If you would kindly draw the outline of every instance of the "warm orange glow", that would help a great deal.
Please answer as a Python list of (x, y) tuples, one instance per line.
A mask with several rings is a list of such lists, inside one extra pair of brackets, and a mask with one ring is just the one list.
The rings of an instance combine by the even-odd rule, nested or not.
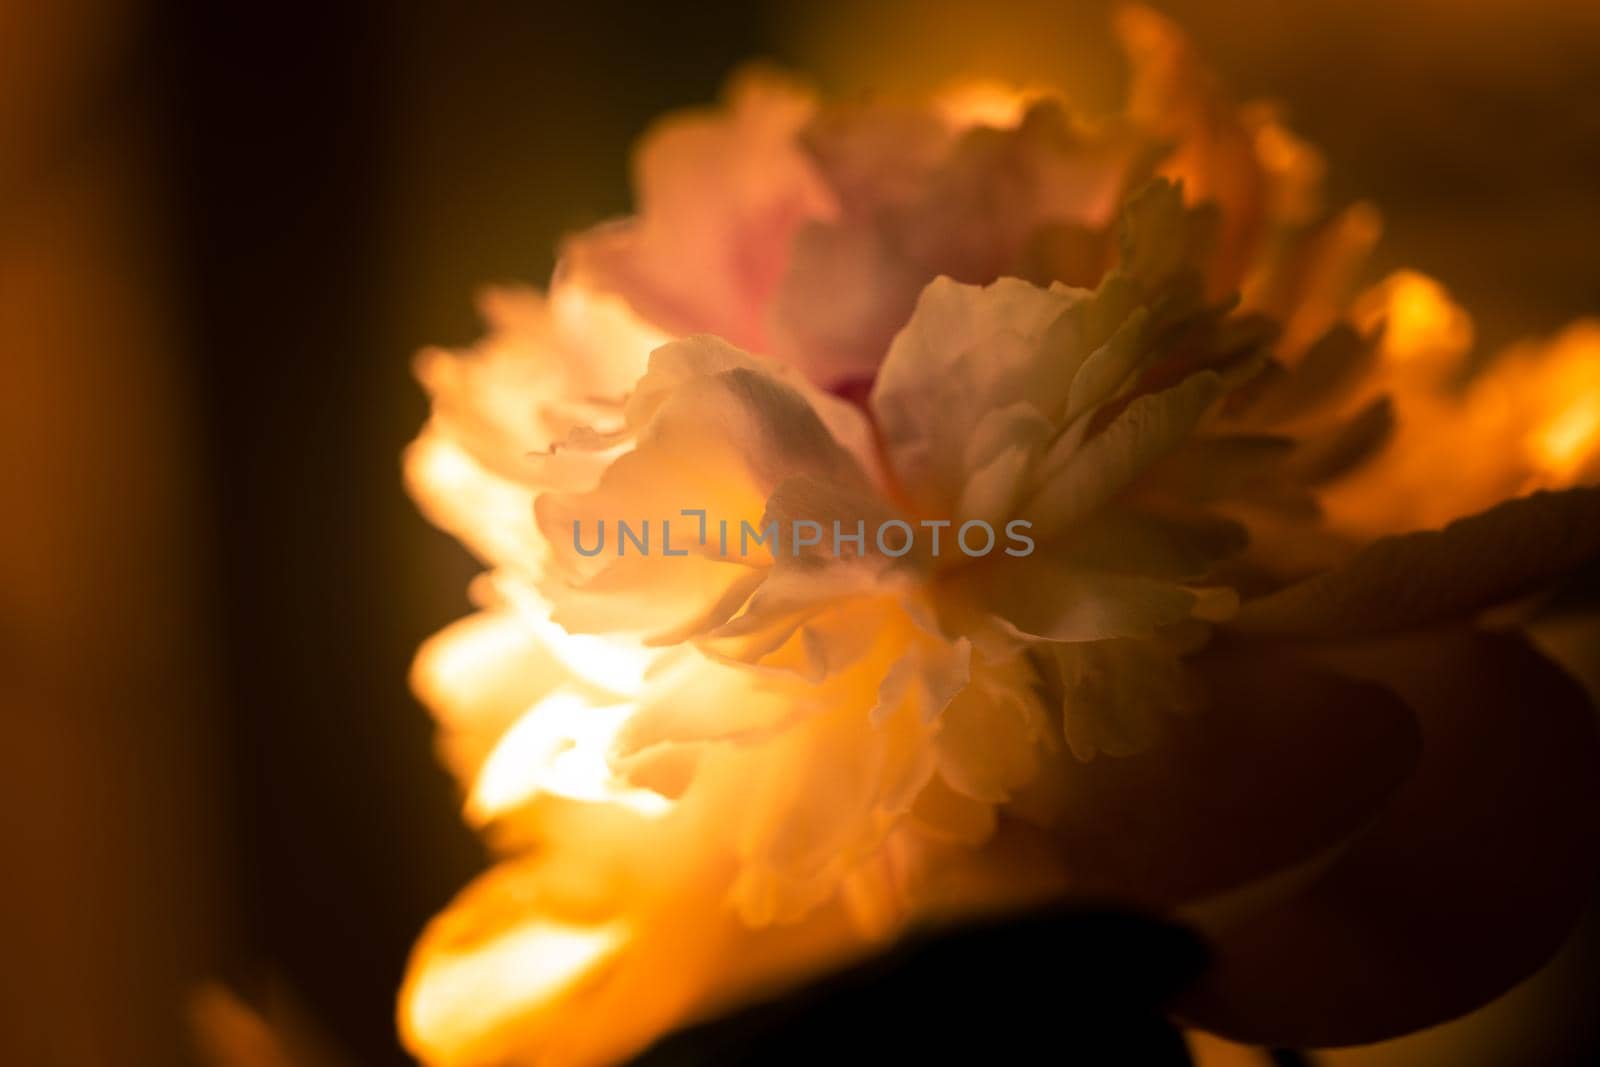
[(1531, 442), (1535, 458), (1543, 469), (1558, 480), (1571, 479), (1590, 459), (1600, 435), (1600, 396), (1591, 394), (1579, 396), (1532, 435)]
[(475, 822), (486, 822), (544, 793), (586, 802), (615, 804), (644, 815), (659, 815), (671, 805), (659, 794), (618, 784), (606, 760), (619, 730), (634, 710), (631, 705), (595, 706), (573, 690), (558, 690), (530, 709), (503, 736), (483, 766), (467, 800), (467, 813)]
[(1473, 330), (1470, 318), (1431, 278), (1403, 271), (1368, 293), (1358, 304), (1361, 321), (1370, 327), (1385, 323), (1382, 345), (1385, 383), (1399, 413), (1396, 437), (1375, 464), (1327, 491), (1323, 501), (1337, 524), (1356, 531), (1383, 532), (1439, 526), (1506, 498), (1542, 489), (1559, 489), (1589, 482), (1600, 472), (1600, 323), (1580, 321), (1550, 340), (1523, 342), (1492, 356), (1478, 372), (1467, 374)]
[(618, 636), (572, 633), (550, 620), (550, 606), (532, 590), (514, 587), (507, 594), (517, 605), (519, 621), (572, 675), (606, 692), (622, 695), (637, 695), (644, 686), (647, 673), (659, 666), (663, 658), (660, 651), (646, 648), (636, 642)]
[(1020, 122), (1029, 105), (1042, 94), (1038, 91), (1027, 91), (993, 80), (973, 80), (954, 84), (939, 94), (936, 105), (942, 117), (953, 126), (960, 128), (983, 126), (998, 128), (1012, 128)]
[(478, 944), (439, 947), (411, 983), (404, 999), (401, 1025), (426, 1057), (470, 1056), (470, 1049), (505, 1020), (546, 1006), (601, 965), (623, 945), (626, 932), (619, 926), (579, 927), (537, 917)]
[(532, 518), (524, 488), (484, 471), (464, 448), (441, 433), (426, 431), (408, 447), (405, 457), (405, 475), (417, 498), (424, 501), (431, 520), (464, 539), (480, 558), (511, 560), (538, 556), (539, 542), (532, 535)]
[(1535, 422), (1525, 438), (1533, 472), (1530, 476), (1541, 487), (1571, 484), (1593, 473), (1600, 458), (1600, 323), (1581, 323), (1570, 328), (1544, 351), (1524, 348), (1508, 355), (1506, 371), (1494, 373), (1488, 388), (1504, 388), (1514, 396), (1532, 393), (1522, 401)]
[(1452, 301), (1442, 285), (1423, 274), (1413, 271), (1398, 271), (1366, 295), (1358, 305), (1355, 314), (1357, 322), (1365, 329), (1383, 328), (1382, 344), (1385, 357), (1398, 367), (1416, 367), (1444, 373), (1454, 372), (1472, 345), (1474, 332), (1470, 316)]
[(487, 687), (487, 672), (507, 658), (520, 656), (527, 648), (527, 637), (511, 618), (499, 613), (486, 613), (464, 619), (432, 638), (420, 649), (413, 668), (412, 685), (419, 695), (429, 706), (466, 706)]

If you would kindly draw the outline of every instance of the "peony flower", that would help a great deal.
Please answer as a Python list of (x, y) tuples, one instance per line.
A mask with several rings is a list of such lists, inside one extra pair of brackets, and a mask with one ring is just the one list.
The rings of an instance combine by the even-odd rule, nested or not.
[(804, 88), (765, 71), (752, 71), (732, 82), (725, 109), (668, 118), (645, 137), (635, 170), (640, 212), (635, 218), (572, 237), (559, 275), (623, 297), (641, 314), (678, 335), (707, 333), (797, 367), (825, 388), (869, 382), (925, 285), (940, 276), (978, 285), (1002, 276), (1093, 287), (1115, 257), (1114, 223), (1124, 198), (1155, 174), (1182, 180), (1191, 200), (1218, 208), (1219, 237), (1204, 280), (1214, 297), (1236, 292), (1276, 309), (1294, 305), (1289, 340), (1301, 345), (1325, 327), (1375, 229), (1369, 208), (1323, 217), (1319, 202), (1320, 160), (1263, 105), (1239, 110), (1225, 101), (1173, 25), (1149, 10), (1129, 7), (1117, 20), (1133, 66), (1128, 112), (1097, 122), (1075, 114), (1059, 96), (1017, 93), (986, 96), (981, 108), (960, 88), (930, 103), (875, 102), (823, 108)]
[[(1167, 22), (1138, 8), (1120, 18), (1136, 76), (1125, 114), (1088, 123), (1051, 96), (829, 106), (770, 74), (740, 79), (725, 110), (668, 121), (639, 153), (639, 216), (572, 238), (549, 294), (498, 294), (487, 303), (490, 338), (468, 353), (425, 353), (418, 366), (434, 415), (407, 455), (407, 480), (429, 516), (464, 540), (491, 570), (473, 589), (481, 610), (423, 647), (413, 684), (440, 720), (442, 754), (464, 784), (466, 813), (504, 857), (423, 933), (401, 997), (406, 1043), (429, 1064), (598, 1064), (622, 1060), (670, 1029), (881, 948), (915, 926), (1060, 899), (1105, 898), (1187, 921), (1213, 943), (1216, 964), (1176, 1008), (1186, 1022), (1245, 1040), (1312, 1045), (1378, 1040), (1469, 1010), (1536, 968), (1573, 924), (1594, 880), (1597, 745), (1586, 696), (1517, 632), (1483, 629), (1480, 612), (1536, 593), (1600, 551), (1600, 490), (1582, 488), (1598, 453), (1581, 407), (1506, 400), (1582, 364), (1571, 357), (1519, 356), (1454, 396), (1443, 387), (1464, 356), (1462, 314), (1409, 274), (1358, 296), (1359, 264), (1375, 233), (1370, 211), (1323, 212), (1316, 189), (1322, 164), (1266, 110), (1229, 105)], [(1432, 411), (1459, 404), (1475, 411), (1473, 442), (1517, 442), (1528, 464), (1561, 455), (1539, 480), (1512, 463), (1467, 495), (1426, 480)], [(1399, 537), (1432, 500), (1460, 522)]]

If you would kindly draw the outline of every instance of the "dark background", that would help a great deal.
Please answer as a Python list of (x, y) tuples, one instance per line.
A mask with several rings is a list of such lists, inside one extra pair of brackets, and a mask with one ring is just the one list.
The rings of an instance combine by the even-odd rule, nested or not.
[(295, 15), (267, 6), (200, 4), (167, 19), (173, 91), (166, 102), (198, 387), (217, 562), (211, 609), (220, 632), (236, 901), (244, 919), (229, 951), (235, 983), (248, 990), (264, 969), (281, 976), (356, 1063), (399, 1062), (391, 1010), (406, 954), (421, 925), (482, 866), (482, 851), (460, 822), (457, 792), (432, 757), (430, 723), (406, 690), (407, 665), (420, 640), (466, 609), (465, 586), (475, 567), (454, 541), (424, 525), (399, 487), (398, 454), (424, 421), (426, 406), (408, 371), (410, 353), (425, 342), (465, 343), (478, 331), (472, 297), (485, 281), (546, 278), (559, 232), (624, 210), (628, 203), (626, 146), (664, 106), (714, 99), (724, 74), (742, 58), (777, 52), (767, 19), (755, 8), (580, 6), (564, 11), (532, 4), (335, 6)]
[(430, 723), (406, 690), (407, 664), (420, 640), (466, 609), (465, 586), (475, 567), (453, 540), (426, 527), (400, 489), (398, 455), (427, 414), (407, 359), (424, 341), (466, 342), (476, 333), (473, 294), (487, 280), (545, 278), (558, 231), (626, 208), (626, 144), (663, 105), (714, 98), (722, 75), (742, 56), (773, 51), (759, 14), (582, 5), (567, 12), (531, 5), (338, 7), (292, 16), (267, 5), (201, 4), (171, 19), (171, 140), (205, 436), (218, 565), (212, 610), (220, 628), (238, 901), (244, 921), (231, 954), (236, 971), (276, 971), (357, 1063), (399, 1062), (391, 1011), (406, 953), (420, 927), (482, 865), (482, 851), (458, 819), (459, 795), (432, 757)]
[[(424, 343), (464, 344), (477, 333), (472, 294), (485, 282), (547, 278), (560, 233), (627, 210), (627, 146), (664, 110), (711, 100), (740, 61), (765, 56), (815, 73), (829, 89), (923, 81), (964, 70), (1060, 80), (1100, 107), (1115, 99), (1117, 70), (1100, 3), (858, 3), (679, 5), (490, 3), (138, 4), (77, 0), (63, 8), (95, 32), (43, 34), (44, 45), (87, 57), (70, 87), (38, 82), (51, 139), (18, 138), (39, 166), (0, 173), (0, 204), (66, 185), (82, 165), (137, 193), (123, 207), (138, 223), (113, 276), (162, 306), (164, 331), (126, 356), (160, 368), (154, 403), (96, 363), (109, 345), (84, 341), (85, 374), (64, 355), (40, 362), (100, 397), (105, 410), (153, 412), (129, 433), (182, 428), (161, 458), (133, 464), (128, 436), (111, 433), (94, 454), (98, 481), (70, 485), (166, 516), (164, 569), (151, 573), (115, 517), (82, 518), (90, 551), (162, 578), (152, 594), (128, 583), (82, 594), (115, 622), (108, 634), (64, 626), (61, 640), (120, 642), (128, 652), (72, 660), (48, 679), (81, 673), (101, 680), (68, 708), (87, 732), (123, 722), (104, 764), (118, 771), (99, 806), (75, 815), (32, 788), (25, 798), (66, 815), (39, 839), (104, 834), (127, 846), (86, 865), (87, 877), (132, 878), (142, 887), (132, 914), (166, 950), (155, 967), (145, 945), (80, 945), (76, 965), (147, 987), (90, 982), (80, 1013), (15, 1017), (13, 1062), (170, 1063), (186, 1056), (181, 1013), (139, 1007), (177, 1002), (196, 975), (213, 974), (251, 995), (278, 981), (355, 1064), (403, 1063), (393, 1035), (393, 997), (415, 933), (483, 863), (483, 851), (457, 818), (458, 794), (432, 756), (430, 722), (405, 689), (410, 656), (423, 638), (464, 612), (472, 562), (454, 542), (424, 524), (400, 489), (398, 457), (427, 411), (407, 360)], [(1436, 0), (1207, 4), (1169, 3), (1239, 94), (1285, 99), (1298, 130), (1327, 152), (1334, 195), (1375, 199), (1390, 222), (1382, 265), (1410, 264), (1444, 279), (1478, 315), (1487, 347), (1599, 311), (1600, 22), (1576, 4), (1486, 2), (1467, 14)], [(78, 1046), (16, 1035), (138, 1012), (145, 1022), (109, 1024), (125, 1041)], [(45, 699), (13, 756), (24, 772), (58, 720)], [(184, 470), (170, 496), (153, 497), (144, 478), (166, 461)], [(75, 433), (69, 419), (39, 429), (43, 443)], [(67, 757), (65, 773), (94, 776), (101, 764)], [(105, 315), (92, 299), (59, 314)], [(161, 637), (151, 659), (133, 637)]]

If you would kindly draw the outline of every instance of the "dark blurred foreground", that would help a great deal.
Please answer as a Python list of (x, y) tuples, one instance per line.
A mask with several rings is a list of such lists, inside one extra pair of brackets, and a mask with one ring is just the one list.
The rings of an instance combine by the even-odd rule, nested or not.
[(989, 1063), (1015, 1065), (1052, 1063), (1186, 1065), (1191, 1061), (1180, 1033), (1164, 1018), (1163, 1007), (1198, 975), (1206, 960), (1200, 944), (1178, 929), (1115, 913), (1063, 911), (914, 938), (881, 957), (797, 992), (669, 1036), (632, 1062), (631, 1067), (793, 1067), (821, 1063)]

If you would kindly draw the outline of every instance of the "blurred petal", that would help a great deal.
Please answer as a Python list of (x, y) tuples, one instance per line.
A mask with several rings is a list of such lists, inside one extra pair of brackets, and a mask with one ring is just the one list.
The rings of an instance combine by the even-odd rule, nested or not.
[(1263, 175), (1255, 157), (1255, 147), (1211, 73), (1204, 68), (1181, 30), (1164, 16), (1140, 4), (1126, 4), (1117, 10), (1116, 27), (1133, 72), (1128, 104), (1130, 115), (1176, 145), (1173, 154), (1162, 162), (1162, 173), (1182, 180), (1191, 198), (1217, 202), (1223, 209), (1229, 224), (1221, 250), (1228, 289), (1243, 268), (1243, 261), (1263, 222)]
[(792, 980), (859, 949), (837, 909), (819, 912), (803, 923), (759, 931), (746, 930), (705, 885), (686, 884), (662, 896), (663, 887), (623, 895), (626, 910), (617, 911), (612, 900), (580, 900), (536, 860), (497, 865), (462, 892), (425, 930), (413, 954), (401, 995), (400, 1024), (407, 1047), (428, 1063), (554, 1067), (614, 1063), (635, 1052), (670, 1026), (784, 978)]
[(1013, 791), (1031, 781), (1039, 769), (1039, 750), (1048, 729), (1048, 719), (1034, 694), (1025, 685), (1026, 678), (1007, 677), (1021, 672), (1014, 666), (1010, 671), (974, 670), (972, 680), (944, 709), (937, 738), (940, 776), (949, 787), (966, 797), (991, 804), (1004, 803)]
[[(847, 183), (842, 192), (847, 209), (842, 218), (807, 225), (796, 237), (790, 269), (774, 303), (774, 353), (826, 384), (873, 376), (924, 287), (940, 276), (983, 285), (1045, 264), (1037, 250), (1048, 237), (1066, 231), (1085, 236), (1083, 256), (1099, 265), (1105, 230), (1136, 159), (1146, 148), (1141, 138), (1112, 123), (1093, 128), (1074, 122), (1056, 101), (1040, 100), (1000, 127), (979, 124), (954, 137), (919, 127), (882, 105), (850, 118), (834, 116), (809, 138), (821, 149), (830, 177)], [(868, 145), (859, 127), (869, 125), (894, 136), (889, 144)], [(888, 148), (905, 146), (890, 162)]]
[(1563, 940), (1592, 896), (1600, 853), (1600, 754), (1592, 708), (1580, 688), (1516, 635), (1446, 630), (1329, 650), (1323, 658), (1350, 672), (1387, 684), (1403, 696), (1420, 717), (1423, 741), (1421, 764), (1376, 821), (1310, 890), (1267, 914), (1216, 935), (1217, 965), (1181, 1009), (1195, 1023), (1241, 1040), (1299, 1047), (1373, 1042), (1442, 1021), (1486, 1002), (1540, 966)]
[(1280, 651), (1223, 647), (1189, 661), (1208, 686), (1208, 706), (1192, 715), (1172, 718), (1164, 739), (1143, 754), (1121, 759), (1103, 756), (1064, 769), (1061, 822), (1051, 830), (1080, 892), (1155, 905), (1178, 903), (1234, 889), (1311, 860), (1348, 839), (1370, 821), (1415, 765), (1418, 741), (1412, 717), (1398, 698), (1378, 686), (1350, 680)]
[[(767, 498), (784, 481), (803, 476), (832, 482), (861, 494), (870, 493), (870, 479), (850, 451), (837, 441), (810, 393), (714, 338), (699, 337), (661, 347), (651, 358), (651, 368), (628, 403), (628, 417), (639, 443), (607, 468), (594, 490), (584, 493), (544, 493), (535, 510), (561, 574), (546, 585), (558, 622), (573, 630), (639, 632), (657, 636), (693, 633), (718, 625), (736, 612), (771, 560), (772, 548), (744, 550), (743, 525), (760, 532)], [(625, 521), (634, 534), (655, 532), (654, 547), (626, 547), (619, 526)], [(611, 544), (595, 552), (579, 545), (602, 541), (609, 527)], [(728, 540), (723, 542), (720, 527), (707, 527), (708, 521), (727, 524)], [(673, 548), (667, 552), (668, 530), (677, 530)], [(823, 409), (844, 417), (833, 403)], [(698, 519), (683, 509), (702, 509)]]
[(1562, 492), (1542, 492), (1507, 502), (1478, 515), (1456, 521), (1441, 531), (1422, 532), (1376, 541), (1339, 568), (1245, 604), (1233, 625), (1246, 632), (1284, 636), (1345, 636), (1396, 631), (1451, 619), (1531, 593), (1600, 553), (1600, 489), (1575, 489)]
[(445, 762), (464, 787), (469, 785), (501, 736), (523, 713), (569, 677), (563, 661), (513, 612), (498, 610), (463, 618), (429, 639), (418, 651), (411, 673), (411, 685), (418, 698), (433, 712), (441, 732), (437, 743)]
[(968, 612), (992, 616), (1017, 635), (1049, 641), (1094, 641), (1117, 637), (1149, 637), (1159, 628), (1187, 619), (1196, 603), (1195, 594), (1171, 582), (1139, 575), (1074, 568), (1042, 553), (1027, 557), (1006, 559), (988, 558), (971, 564), (947, 580), (944, 586), (954, 606), (946, 610), (954, 625), (975, 625), (965, 621)]
[(1101, 641), (1057, 644), (1050, 647), (1063, 694), (1062, 716), (1066, 740), (1076, 758), (1087, 761), (1099, 753), (1112, 757), (1129, 757), (1150, 748), (1165, 731), (1170, 716), (1194, 711), (1201, 701), (1196, 681), (1183, 665), (1176, 651), (1153, 641), (1116, 639)]
[(764, 351), (766, 307), (786, 269), (791, 238), (806, 221), (831, 216), (837, 205), (797, 138), (816, 108), (809, 94), (772, 72), (752, 69), (730, 83), (727, 108), (670, 116), (649, 133), (637, 151), (635, 173), (639, 217), (578, 235), (564, 249), (568, 271), (601, 289), (622, 295), (642, 315), (676, 335), (710, 331), (752, 351)]

